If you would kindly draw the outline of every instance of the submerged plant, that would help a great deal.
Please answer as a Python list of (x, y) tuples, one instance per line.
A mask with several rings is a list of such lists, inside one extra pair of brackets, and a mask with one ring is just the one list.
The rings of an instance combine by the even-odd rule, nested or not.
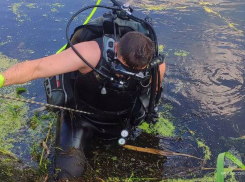
[[(155, 124), (151, 123), (143, 122), (138, 128), (142, 129), (145, 132), (150, 134), (160, 135), (164, 137), (173, 137), (175, 136), (174, 131), (175, 133), (175, 127), (172, 122), (168, 119), (164, 118), (161, 115), (159, 118)], [(161, 113), (159, 113), (159, 115), (163, 114)]]
[(204, 164), (208, 161), (206, 160), (210, 160), (211, 156), (211, 152), (209, 147), (202, 141), (196, 140), (197, 143), (199, 148), (203, 148), (203, 151), (205, 155), (204, 158)]

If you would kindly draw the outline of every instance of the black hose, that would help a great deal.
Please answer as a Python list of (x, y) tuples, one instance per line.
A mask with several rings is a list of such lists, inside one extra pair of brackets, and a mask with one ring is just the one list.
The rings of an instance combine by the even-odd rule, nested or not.
[(96, 69), (81, 55), (76, 49), (71, 42), (69, 35), (69, 31), (70, 25), (76, 16), (77, 16), (84, 11), (88, 9), (91, 9), (95, 7), (104, 8), (114, 10), (119, 10), (119, 9), (115, 7), (111, 7), (99, 5), (91, 5), (93, 6), (89, 6), (82, 9), (75, 13), (70, 19), (67, 24), (66, 31), (66, 37), (69, 45), (77, 55), (80, 58), (94, 71), (104, 77), (108, 79), (112, 79), (109, 76)]
[(120, 7), (121, 7), (121, 4), (115, 0), (111, 0), (114, 5)]
[(148, 112), (147, 119), (148, 123), (151, 118), (154, 108), (155, 104), (156, 90), (156, 73), (157, 75), (156, 70), (157, 72), (156, 68), (152, 68), (151, 73), (152, 77), (150, 78), (152, 78), (151, 87), (150, 98)]
[(160, 99), (162, 90), (161, 83), (161, 77), (160, 73), (159, 66), (157, 66), (157, 70), (158, 84), (156, 97), (155, 102), (155, 104), (159, 104), (158, 103)]

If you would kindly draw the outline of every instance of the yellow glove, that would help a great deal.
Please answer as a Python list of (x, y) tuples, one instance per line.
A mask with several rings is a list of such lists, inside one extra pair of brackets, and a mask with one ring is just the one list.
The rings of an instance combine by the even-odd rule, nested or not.
[(4, 85), (5, 80), (4, 76), (0, 74), (0, 87), (1, 89)]

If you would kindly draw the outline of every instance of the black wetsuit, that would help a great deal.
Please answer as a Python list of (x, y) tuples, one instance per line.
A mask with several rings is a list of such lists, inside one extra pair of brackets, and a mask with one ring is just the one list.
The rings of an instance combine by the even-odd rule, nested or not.
[[(79, 73), (74, 85), (75, 104), (77, 109), (94, 113), (94, 115), (76, 115), (70, 116), (69, 114), (62, 112), (60, 120), (57, 129), (57, 133), (55, 161), (56, 168), (59, 168), (57, 180), (65, 177), (69, 178), (81, 176), (84, 169), (85, 157), (83, 152), (91, 138), (94, 134), (108, 136), (119, 136), (120, 132), (124, 129), (125, 120), (131, 113), (131, 117), (140, 118), (145, 114), (140, 103), (136, 98), (139, 90), (139, 83), (135, 79), (130, 80), (126, 88), (122, 90), (114, 88), (113, 84), (100, 77), (95, 71), (91, 71), (90, 73), (84, 74)], [(102, 71), (108, 71), (109, 68), (104, 58), (102, 56), (96, 68)], [(99, 44), (101, 51), (101, 56), (103, 52), (103, 43), (102, 38), (94, 40)], [(100, 94), (103, 87), (106, 89), (106, 94)], [(135, 106), (133, 115), (131, 111), (133, 105)]]

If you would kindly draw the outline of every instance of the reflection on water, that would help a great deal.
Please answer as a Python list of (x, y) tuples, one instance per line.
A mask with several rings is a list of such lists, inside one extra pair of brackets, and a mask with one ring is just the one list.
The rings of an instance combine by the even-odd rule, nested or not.
[(244, 69), (236, 65), (232, 64), (222, 63), (222, 62), (218, 64), (196, 65), (194, 69), (192, 64), (192, 66), (187, 68), (189, 72), (190, 80), (187, 80), (186, 84), (188, 85), (188, 89), (183, 90), (182, 93), (184, 95), (191, 96), (192, 99), (199, 101), (202, 109), (210, 114), (211, 116), (216, 115), (220, 116), (225, 115), (233, 115), (237, 110), (238, 112), (241, 108), (243, 106), (238, 104), (243, 100), (245, 91), (244, 78)]
[[(232, 7), (234, 8), (245, 4), (240, 2), (214, 1), (207, 3), (201, 3), (182, 1), (158, 1), (153, 4), (148, 1), (144, 1), (143, 5), (137, 5), (143, 7), (148, 5), (152, 6), (152, 10), (159, 11), (159, 12), (164, 11), (167, 16), (161, 17), (166, 19), (168, 15), (174, 16), (171, 11), (154, 9), (153, 6), (157, 7), (162, 6), (175, 8), (179, 6), (192, 5), (186, 8), (200, 7), (194, 10), (196, 11), (200, 11), (200, 17), (204, 14), (206, 18), (203, 22), (199, 22), (201, 27), (194, 27), (193, 22), (183, 25), (182, 22), (179, 22), (172, 18), (175, 32), (172, 32), (172, 38), (177, 37), (174, 42), (165, 36), (164, 46), (174, 48), (178, 46), (173, 43), (175, 42), (185, 42), (184, 44), (189, 45), (184, 48), (191, 54), (186, 57), (176, 57), (170, 55), (171, 62), (169, 66), (168, 78), (167, 85), (174, 85), (172, 92), (176, 93), (177, 92), (192, 101), (198, 101), (203, 111), (212, 115), (233, 115), (235, 112), (240, 110), (242, 106), (240, 103), (244, 97), (244, 68), (243, 64), (245, 55), (244, 51), (244, 34), (234, 29), (227, 24), (221, 16), (224, 10), (226, 15), (229, 15), (233, 12), (228, 12)], [(207, 6), (208, 5), (214, 9), (213, 12), (219, 12), (215, 18), (215, 13), (211, 14), (200, 9), (203, 5)], [(182, 15), (179, 19), (182, 20), (189, 18)], [(175, 73), (175, 71), (181, 71), (181, 74)], [(195, 12), (188, 16), (194, 16)], [(194, 40), (196, 42), (190, 42), (190, 39)], [(136, 5), (137, 0), (132, 2)], [(176, 76), (181, 78), (176, 79)]]

